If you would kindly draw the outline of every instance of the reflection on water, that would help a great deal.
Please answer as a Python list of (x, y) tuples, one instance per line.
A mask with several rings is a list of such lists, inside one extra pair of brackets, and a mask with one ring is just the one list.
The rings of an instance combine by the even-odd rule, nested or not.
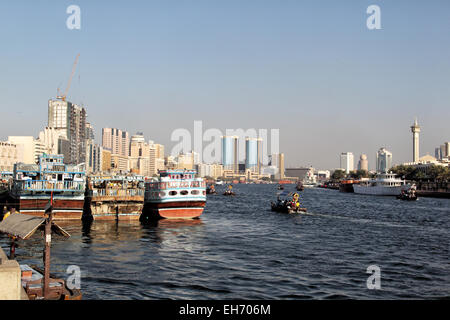
[[(65, 278), (68, 265), (78, 265), (82, 272), (82, 287), (84, 298), (89, 299), (279, 299), (320, 298), (434, 298), (450, 296), (449, 267), (448, 263), (450, 236), (450, 201), (446, 199), (422, 199), (414, 203), (400, 201), (387, 197), (380, 198), (340, 193), (332, 190), (308, 189), (303, 192), (303, 203), (309, 210), (307, 215), (293, 216), (270, 211), (270, 203), (277, 191), (274, 185), (239, 185), (234, 188), (236, 195), (233, 199), (220, 194), (209, 196), (204, 214), (197, 220), (164, 220), (143, 224), (138, 221), (122, 221), (64, 222), (58, 223), (72, 235), (68, 240), (55, 237), (52, 243), (52, 271)], [(20, 263), (42, 264), (43, 241), (40, 235), (26, 241), (19, 241), (16, 253)], [(379, 265), (382, 273), (382, 290), (376, 291), (366, 289), (367, 267), (373, 264)], [(8, 252), (9, 239), (0, 235), (0, 244)]]

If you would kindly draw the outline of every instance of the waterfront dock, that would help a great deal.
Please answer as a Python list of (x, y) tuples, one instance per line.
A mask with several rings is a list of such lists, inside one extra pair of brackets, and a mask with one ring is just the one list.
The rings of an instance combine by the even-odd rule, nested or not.
[(0, 291), (0, 300), (28, 300), (27, 294), (21, 284), (21, 269), (19, 263), (15, 260), (9, 260), (9, 259), (1, 247), (0, 248), (0, 284), (1, 282)]

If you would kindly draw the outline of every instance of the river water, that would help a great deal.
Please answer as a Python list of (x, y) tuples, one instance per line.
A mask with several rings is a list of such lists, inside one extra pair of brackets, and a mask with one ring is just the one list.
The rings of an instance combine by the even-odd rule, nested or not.
[[(391, 197), (375, 197), (341, 193), (335, 190), (317, 189), (306, 189), (301, 196), (309, 214), (293, 216), (270, 211), (270, 201), (276, 199), (276, 185), (237, 185), (234, 189), (237, 196), (208, 195), (207, 206), (200, 220), (177, 222), (165, 220), (148, 225), (137, 222), (60, 223), (72, 235), (67, 241), (55, 237), (52, 243), (52, 272), (63, 278), (67, 278), (66, 270), (69, 265), (78, 265), (81, 271), (81, 287), (84, 299), (337, 299), (341, 298), (374, 299), (450, 298), (450, 199), (421, 198), (416, 202), (401, 201)], [(42, 265), (42, 240), (37, 234), (32, 240), (20, 241), (16, 253), (18, 262)], [(369, 290), (366, 284), (368, 277), (367, 268), (373, 264), (380, 268), (381, 290)], [(7, 253), (9, 239), (0, 235), (0, 244)]]

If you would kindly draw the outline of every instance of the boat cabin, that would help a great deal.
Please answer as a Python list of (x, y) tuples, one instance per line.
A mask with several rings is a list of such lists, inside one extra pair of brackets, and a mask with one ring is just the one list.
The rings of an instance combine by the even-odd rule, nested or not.
[(30, 164), (18, 163), (14, 165), (13, 180), (14, 178), (14, 190), (17, 192), (53, 192), (76, 191), (84, 191), (85, 187), (85, 172), (78, 166), (64, 164), (64, 155), (50, 155), (44, 154), (38, 158), (39, 160), (38, 164)]

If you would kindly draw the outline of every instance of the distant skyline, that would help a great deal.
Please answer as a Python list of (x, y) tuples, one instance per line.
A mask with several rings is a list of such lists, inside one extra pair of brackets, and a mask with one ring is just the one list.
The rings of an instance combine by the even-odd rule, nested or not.
[[(120, 128), (132, 134), (143, 131), (145, 138), (166, 145), (167, 154), (174, 144), (170, 140), (171, 133), (178, 128), (193, 130), (194, 120), (203, 120), (204, 129), (280, 129), (280, 151), (285, 153), (286, 167), (311, 165), (319, 169), (339, 168), (341, 152), (353, 152), (356, 166), (361, 153), (367, 154), (370, 169), (376, 169), (376, 152), (383, 147), (393, 152), (393, 164), (412, 161), (412, 135), (410, 128), (417, 116), (420, 127), (420, 155), (434, 155), (434, 149), (450, 139), (450, 42), (450, 1), (383, 1), (379, 0), (311, 1), (286, 0), (282, 1), (175, 1), (20, 1), (0, 3), (0, 34), (3, 45), (0, 51), (0, 104), (2, 112), (1, 140), (18, 135), (37, 135), (47, 124), (47, 101), (56, 96), (57, 87), (64, 91), (76, 55), (80, 53), (79, 63), (68, 96), (69, 101), (85, 105), (99, 144), (103, 127)], [(66, 8), (73, 3), (81, 7), (81, 30), (68, 30)], [(381, 7), (381, 30), (368, 30), (366, 8), (373, 3)]]

